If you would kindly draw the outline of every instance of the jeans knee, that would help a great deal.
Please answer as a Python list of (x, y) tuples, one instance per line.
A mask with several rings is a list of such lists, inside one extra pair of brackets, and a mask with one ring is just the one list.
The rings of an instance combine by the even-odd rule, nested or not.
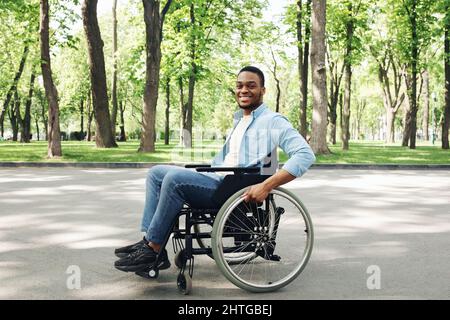
[(176, 188), (177, 184), (183, 179), (180, 179), (180, 173), (175, 171), (168, 171), (164, 177), (163, 183), (168, 185), (171, 187)]
[(150, 179), (155, 178), (159, 180), (162, 180), (162, 178), (164, 175), (165, 169), (163, 165), (155, 165), (148, 170), (147, 175), (147, 179)]

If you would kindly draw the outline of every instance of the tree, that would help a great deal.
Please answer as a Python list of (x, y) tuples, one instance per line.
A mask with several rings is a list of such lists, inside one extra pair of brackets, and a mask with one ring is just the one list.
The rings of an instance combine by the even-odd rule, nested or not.
[(144, 12), (144, 19), (146, 27), (146, 79), (144, 93), (144, 106), (142, 124), (142, 133), (139, 152), (151, 152), (155, 151), (155, 138), (156, 106), (157, 106), (160, 75), (161, 49), (161, 45), (163, 34), (163, 26), (165, 17), (173, 0), (167, 0), (167, 1), (161, 13), (160, 12), (160, 2), (155, 0), (143, 0)]
[(117, 9), (117, 0), (114, 0), (112, 9), (113, 21), (113, 64), (112, 87), (111, 98), (112, 102), (111, 123), (111, 128), (113, 137), (117, 136), (116, 135), (116, 121), (118, 108), (117, 95)]
[(23, 71), (28, 54), (29, 50), (29, 48), (28, 44), (25, 44), (22, 56), (20, 61), (19, 66), (11, 86), (7, 93), (6, 97), (4, 101), (0, 116), (1, 135), (3, 138), (4, 134), (4, 117), (7, 110), (9, 106), (9, 104), (13, 95), (17, 90), (17, 85), (19, 81)]
[(403, 147), (408, 145), (412, 149), (416, 148), (417, 117), (418, 107), (418, 91), (417, 85), (418, 75), (421, 73), (424, 48), (427, 48), (432, 38), (432, 30), (436, 19), (432, 14), (435, 2), (431, 0), (402, 0), (401, 2), (393, 1), (388, 1), (393, 7), (391, 19), (395, 29), (395, 44), (402, 53), (402, 59), (406, 64), (406, 69), (405, 82), (407, 90), (407, 95), (408, 107), (405, 116), (405, 123), (404, 134), (402, 143)]
[[(297, 42), (298, 59), (297, 59), (299, 79), (300, 104), (299, 113), (299, 133), (306, 139), (308, 134), (307, 111), (307, 105), (308, 79), (310, 42), (311, 28), (311, 0), (307, 0), (304, 5), (302, 0), (297, 0), (295, 6), (288, 7), (288, 16), (287, 23), (291, 24), (295, 24), (294, 32), (296, 36)], [(290, 18), (289, 15), (293, 16), (295, 12), (295, 17)], [(293, 23), (289, 20), (293, 20), (296, 22)]]
[(444, 9), (445, 14), (444, 19), (444, 56), (445, 90), (445, 98), (444, 117), (442, 123), (442, 149), (449, 149), (449, 139), (450, 117), (450, 1), (445, 0)]
[(349, 148), (350, 132), (349, 128), (350, 124), (350, 113), (351, 91), (352, 67), (352, 61), (354, 29), (355, 28), (354, 21), (354, 17), (355, 11), (357, 14), (358, 9), (354, 9), (352, 4), (350, 1), (347, 5), (348, 14), (348, 18), (346, 22), (346, 54), (344, 60), (344, 95), (342, 115), (342, 126), (341, 130), (342, 142), (342, 150), (348, 150)]
[(386, 120), (387, 128), (386, 143), (392, 143), (395, 141), (395, 121), (396, 115), (405, 98), (405, 94), (402, 89), (402, 85), (404, 73), (404, 67), (400, 65), (398, 53), (395, 52), (391, 45), (392, 39), (387, 39), (376, 42), (374, 46), (370, 46), (370, 50), (377, 64), (378, 74), (378, 79), (382, 89), (383, 95), (383, 103), (386, 113)]
[(101, 36), (97, 18), (97, 0), (85, 0), (82, 7), (83, 23), (87, 41), (91, 82), (92, 98), (94, 113), (96, 124), (96, 132), (95, 136), (96, 142), (96, 147), (105, 148), (117, 147), (114, 137), (112, 133), (107, 90), (105, 66), (103, 48), (103, 42)]
[(31, 142), (30, 141), (31, 131), (31, 107), (33, 94), (34, 90), (35, 74), (34, 67), (31, 73), (29, 87), (28, 97), (27, 98), (25, 108), (25, 112), (23, 120), (21, 119), (23, 130), (21, 136), (21, 141), (27, 143)]
[[(254, 17), (259, 16), (262, 5), (260, 0), (219, 0), (215, 1), (201, 0), (185, 0), (177, 2), (176, 11), (171, 16), (171, 25), (173, 32), (179, 39), (177, 43), (179, 55), (178, 59), (181, 63), (180, 70), (178, 77), (182, 81), (179, 90), (183, 96), (183, 100), (180, 96), (181, 114), (180, 121), (182, 125), (180, 139), (183, 147), (192, 147), (192, 133), (194, 114), (195, 89), (198, 81), (208, 76), (211, 69), (206, 62), (208, 62), (214, 47), (218, 45), (217, 43), (227, 35), (240, 44), (247, 42), (248, 33), (253, 27), (249, 21)], [(185, 100), (186, 91), (182, 83), (187, 80), (187, 97)], [(239, 65), (242, 66), (242, 60)]]
[(327, 128), (327, 107), (326, 84), (325, 50), (325, 36), (326, 14), (326, 0), (312, 0), (312, 40), (310, 57), (312, 73), (313, 93), (313, 115), (312, 120), (311, 147), (316, 154), (326, 154), (330, 153), (326, 142)]
[(49, 158), (59, 157), (62, 156), (60, 131), (59, 116), (59, 111), (58, 92), (54, 84), (52, 75), (50, 55), (49, 38), (49, 7), (48, 0), (40, 0), (40, 14), (41, 18), (40, 29), (41, 66), (41, 67), (45, 91), (48, 103), (48, 127), (47, 131), (48, 149), (47, 154)]

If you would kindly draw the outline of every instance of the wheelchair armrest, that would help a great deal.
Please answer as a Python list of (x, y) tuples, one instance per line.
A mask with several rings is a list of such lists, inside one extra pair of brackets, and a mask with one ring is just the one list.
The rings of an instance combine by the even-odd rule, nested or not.
[(243, 167), (200, 167), (195, 169), (197, 170), (195, 171), (202, 172), (221, 172), (225, 171), (232, 172), (235, 174), (244, 173), (260, 173), (261, 169), (259, 168), (251, 167), (247, 168)]
[(184, 166), (186, 167), (184, 168), (208, 168), (212, 166), (209, 164), (188, 164)]

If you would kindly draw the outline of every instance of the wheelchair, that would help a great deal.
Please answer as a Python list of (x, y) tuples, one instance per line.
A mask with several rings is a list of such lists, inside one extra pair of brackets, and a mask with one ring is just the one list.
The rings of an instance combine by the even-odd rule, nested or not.
[[(232, 173), (225, 176), (223, 181), (213, 196), (215, 208), (194, 208), (186, 203), (182, 209), (163, 245), (165, 246), (171, 237), (175, 254), (174, 263), (179, 269), (177, 284), (179, 292), (186, 295), (191, 292), (194, 269), (194, 256), (199, 255), (206, 255), (215, 260), (217, 266), (224, 276), (237, 287), (254, 293), (275, 291), (287, 285), (299, 276), (307, 264), (312, 251), (314, 237), (313, 226), (309, 213), (303, 204), (292, 192), (280, 187), (273, 189), (262, 203), (245, 202), (242, 196), (249, 186), (262, 182), (271, 175), (260, 175), (261, 168), (212, 167), (209, 165), (186, 165), (185, 168), (193, 168), (199, 172), (213, 172), (224, 171)], [(158, 273), (159, 256), (154, 264), (135, 274), (147, 278), (158, 278)], [(184, 226), (180, 222), (184, 216)]]

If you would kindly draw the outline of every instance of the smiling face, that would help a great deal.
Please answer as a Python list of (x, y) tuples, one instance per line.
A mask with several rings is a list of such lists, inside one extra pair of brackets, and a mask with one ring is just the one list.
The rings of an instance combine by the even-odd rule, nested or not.
[(253, 110), (260, 106), (263, 101), (263, 96), (265, 93), (265, 88), (261, 84), (261, 80), (257, 74), (249, 71), (244, 71), (239, 74), (237, 79), (235, 92), (236, 100), (240, 108), (244, 109), (245, 114), (249, 114)]

